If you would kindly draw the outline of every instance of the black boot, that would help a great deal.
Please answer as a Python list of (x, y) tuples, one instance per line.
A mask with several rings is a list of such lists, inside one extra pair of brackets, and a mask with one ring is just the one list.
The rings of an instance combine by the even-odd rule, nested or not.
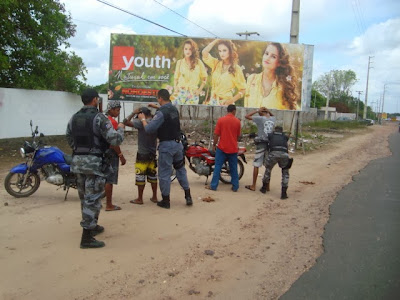
[(186, 204), (187, 206), (191, 206), (193, 203), (192, 198), (190, 193), (190, 189), (186, 189), (188, 190), (184, 190), (185, 194)]
[(162, 195), (162, 200), (158, 202), (157, 203), (158, 206), (161, 207), (168, 209), (170, 208), (170, 197), (169, 195), (167, 196)]
[(260, 188), (260, 192), (264, 193), (264, 194), (268, 191), (270, 191), (270, 186), (269, 182), (267, 183), (263, 182), (263, 186)]
[(105, 243), (101, 241), (97, 241), (92, 235), (92, 231), (91, 230), (83, 229), (82, 237), (80, 245), (80, 248), (86, 249), (87, 248), (100, 248), (105, 246)]
[(92, 236), (95, 236), (103, 232), (104, 232), (104, 227), (99, 225), (95, 225), (97, 226), (95, 228), (91, 230)]
[(288, 198), (287, 193), (287, 191), (288, 187), (282, 187), (281, 199), (287, 199)]

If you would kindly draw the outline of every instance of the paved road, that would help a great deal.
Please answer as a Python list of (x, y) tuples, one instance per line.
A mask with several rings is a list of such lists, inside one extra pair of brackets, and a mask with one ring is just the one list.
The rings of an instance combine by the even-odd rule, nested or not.
[(284, 300), (289, 299), (363, 299), (395, 300), (400, 299), (400, 132), (389, 136), (389, 144), (392, 152), (392, 156), (373, 161), (355, 177), (353, 182), (344, 188), (340, 193), (330, 209), (331, 216), (323, 234), (325, 252), (317, 261), (316, 265), (302, 275), (280, 299)]

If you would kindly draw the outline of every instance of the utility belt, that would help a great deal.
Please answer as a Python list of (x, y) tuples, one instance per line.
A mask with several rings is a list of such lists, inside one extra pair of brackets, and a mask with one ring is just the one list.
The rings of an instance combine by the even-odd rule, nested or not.
[(160, 142), (169, 141), (174, 141), (178, 143), (182, 142), (181, 141), (179, 137), (174, 139), (168, 140), (160, 140)]
[(277, 151), (284, 152), (288, 153), (288, 149), (286, 147), (276, 146), (275, 147), (271, 147), (270, 150), (271, 151)]
[(268, 140), (259, 139), (255, 138), (257, 139), (254, 139), (254, 143), (257, 144), (255, 145), (264, 143), (267, 144), (268, 142)]
[(72, 156), (79, 155), (90, 155), (103, 158), (104, 156), (104, 154), (103, 153), (99, 153), (85, 152), (78, 152), (80, 153), (73, 152)]

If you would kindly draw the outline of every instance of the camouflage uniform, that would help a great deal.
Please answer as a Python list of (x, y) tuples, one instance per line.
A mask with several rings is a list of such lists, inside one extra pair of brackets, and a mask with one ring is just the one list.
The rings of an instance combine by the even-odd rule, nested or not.
[(268, 134), (269, 148), (269, 153), (265, 161), (265, 166), (266, 168), (263, 179), (263, 186), (268, 185), (267, 191), (269, 189), (269, 185), (271, 176), (271, 172), (273, 168), (277, 163), (282, 170), (282, 180), (281, 185), (283, 189), (287, 190), (289, 179), (289, 167), (290, 169), (289, 161), (290, 161), (288, 153), (288, 137), (282, 133), (282, 127), (277, 126), (274, 132)]
[(268, 183), (270, 182), (272, 168), (273, 168), (277, 162), (282, 171), (282, 181), (281, 183), (282, 187), (288, 187), (289, 179), (289, 169), (284, 168), (288, 165), (289, 160), (289, 156), (288, 153), (280, 151), (271, 151), (268, 155), (265, 164), (266, 169), (264, 174), (263, 181), (263, 182)]
[[(82, 217), (81, 226), (85, 229), (90, 230), (95, 228), (97, 224), (97, 220), (101, 209), (101, 198), (104, 192), (105, 181), (105, 177), (108, 171), (109, 164), (102, 157), (103, 154), (100, 149), (93, 149), (93, 155), (74, 155), (71, 164), (71, 171), (77, 175), (77, 185), (79, 197), (81, 201)], [(93, 131), (99, 138), (103, 139), (112, 145), (116, 146), (121, 144), (124, 138), (124, 130), (121, 128), (114, 130), (109, 119), (99, 112), (93, 120)], [(72, 133), (72, 117), (67, 126), (66, 136), (68, 143), (73, 150), (74, 148), (74, 141)], [(90, 108), (97, 110), (95, 107)], [(88, 106), (83, 107), (88, 109)]]

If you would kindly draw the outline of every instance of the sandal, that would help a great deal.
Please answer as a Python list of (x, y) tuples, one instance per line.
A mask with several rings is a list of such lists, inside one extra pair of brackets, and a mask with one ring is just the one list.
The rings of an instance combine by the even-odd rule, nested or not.
[(135, 200), (131, 200), (130, 203), (134, 204), (143, 205), (143, 201), (139, 201), (138, 199), (133, 199)]
[(255, 189), (253, 189), (252, 190), (251, 185), (246, 185), (245, 188), (251, 191), (255, 191)]
[(117, 206), (118, 205), (113, 205), (113, 207), (111, 208), (107, 208), (107, 206), (105, 210), (108, 211), (114, 211), (121, 210), (121, 207)]

